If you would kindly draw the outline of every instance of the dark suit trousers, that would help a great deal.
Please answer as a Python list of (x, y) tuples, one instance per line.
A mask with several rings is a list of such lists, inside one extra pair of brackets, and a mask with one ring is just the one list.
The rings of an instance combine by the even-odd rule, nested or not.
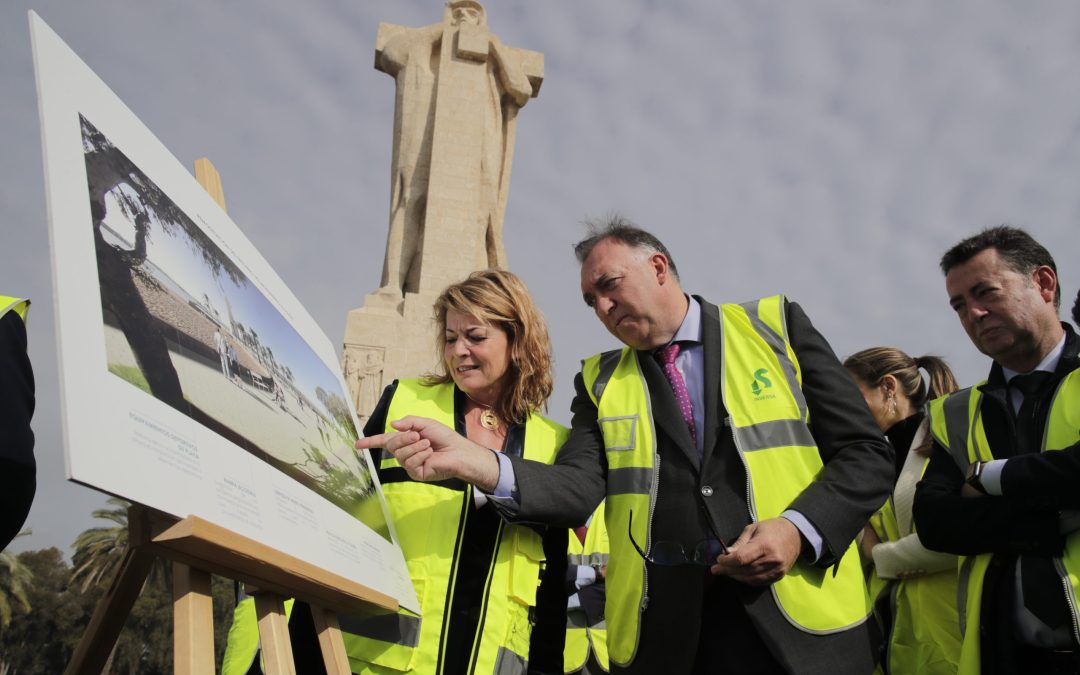
[(736, 583), (724, 577), (706, 578), (700, 635), (693, 675), (711, 675), (725, 673), (772, 675), (783, 675), (785, 671), (772, 655), (749, 618), (739, 597)]

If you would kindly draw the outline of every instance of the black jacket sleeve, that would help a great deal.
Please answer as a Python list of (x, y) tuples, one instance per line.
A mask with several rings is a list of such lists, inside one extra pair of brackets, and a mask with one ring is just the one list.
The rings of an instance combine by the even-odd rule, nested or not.
[(895, 481), (894, 451), (877, 426), (858, 388), (825, 339), (816, 329), (798, 304), (790, 302), (787, 313), (790, 341), (801, 368), (811, 430), (818, 447), (824, 467), (819, 477), (794, 500), (790, 507), (812, 522), (824, 539), (822, 554), (817, 563), (823, 567), (836, 563), (872, 515), (887, 500)]
[(961, 555), (974, 555), (982, 553), (1025, 553), (1041, 555), (1060, 555), (1065, 541), (1058, 531), (1058, 510), (1052, 501), (1042, 496), (1001, 496), (963, 497), (961, 491), (965, 477), (947, 450), (935, 442), (927, 469), (916, 489), (913, 507), (914, 522), (921, 541), (929, 549)]
[(1009, 497), (1039, 499), (1049, 507), (1056, 507), (1060, 509), (1080, 509), (1080, 443), (1059, 450), (1015, 456), (1009, 459), (1002, 470), (1002, 493)]
[(586, 522), (605, 496), (607, 461), (597, 419), (597, 410), (585, 388), (581, 373), (575, 377), (575, 396), (571, 405), (572, 415), (571, 433), (551, 466), (511, 456), (520, 502), (519, 510), (512, 514), (500, 509), (500, 513), (509, 520), (519, 522), (543, 523), (562, 528), (571, 528)]
[(30, 425), (35, 406), (35, 384), (27, 349), (27, 336), (24, 322), (16, 312), (7, 312), (0, 320), (0, 549), (5, 548), (21, 529), (29, 512), (36, 489), (36, 465), (34, 455), (34, 435)]

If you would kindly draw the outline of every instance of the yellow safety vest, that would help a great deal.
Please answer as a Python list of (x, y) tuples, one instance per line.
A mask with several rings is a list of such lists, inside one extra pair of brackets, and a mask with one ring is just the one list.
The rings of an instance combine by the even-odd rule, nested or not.
[[(472, 487), (462, 491), (427, 483), (404, 481), (384, 484), (383, 488), (420, 605), (422, 619), (406, 612), (367, 621), (342, 621), (351, 665), (356, 672), (402, 672), (435, 673), (442, 658), (440, 640), (446, 629), (448, 602), (457, 573), (460, 538), (466, 519), (475, 513)], [(532, 528), (500, 522), (496, 551), (490, 568), (474, 572), (486, 575), (485, 594), (478, 645), (473, 648), (467, 673), (508, 675), (526, 672), (531, 632), (530, 609), (534, 607), (544, 558), (541, 536)], [(387, 413), (387, 431), (392, 431), (388, 422), (409, 415), (424, 416), (454, 427), (454, 385), (425, 386), (418, 380), (401, 380)], [(524, 458), (550, 464), (568, 434), (567, 428), (534, 414), (525, 424)], [(386, 452), (380, 461), (383, 470), (401, 466)]]
[[(596, 624), (588, 625), (584, 610), (568, 610), (566, 642), (564, 652), (564, 673), (576, 673), (586, 664), (590, 651), (596, 655), (596, 660), (605, 671), (609, 671), (606, 622), (602, 620)], [(568, 543), (568, 564), (578, 566), (607, 566), (609, 562), (609, 542), (605, 522), (604, 503), (602, 502), (591, 518), (584, 542), (580, 541), (574, 531), (570, 531)]]
[[(994, 460), (984, 429), (981, 412), (983, 395), (978, 385), (935, 400), (930, 403), (931, 430), (936, 440), (965, 472), (970, 462)], [(981, 667), (980, 620), (982, 608), (982, 587), (993, 553), (961, 557), (957, 599), (962, 640), (959, 673), (978, 674)], [(1053, 396), (1043, 437), (1041, 452), (1057, 451), (1080, 443), (1080, 369), (1071, 372), (1060, 382)], [(1063, 557), (1052, 559), (1061, 579), (1062, 587), (1071, 616), (1074, 641), (1080, 647), (1080, 612), (1077, 599), (1080, 595), (1080, 531), (1074, 531), (1066, 537)]]
[[(233, 621), (228, 632), (226, 648), (222, 661), (221, 675), (247, 675), (259, 649), (260, 639), (258, 629), (256, 610), (253, 597), (248, 596), (237, 603), (234, 610)], [(294, 599), (287, 599), (284, 604), (286, 620), (290, 617), (294, 603)]]
[[(749, 510), (753, 521), (778, 517), (819, 474), (824, 466), (807, 423), (809, 414), (801, 388), (801, 369), (787, 338), (783, 296), (774, 296), (743, 305), (721, 305), (722, 367), (721, 396), (748, 479)], [(634, 539), (648, 551), (652, 541), (651, 527), (659, 478), (655, 423), (652, 417), (650, 396), (634, 350), (628, 347), (620, 351), (595, 356), (583, 362), (583, 379), (595, 405), (608, 463), (606, 524), (609, 532), (627, 532), (631, 513)], [(866, 621), (871, 610), (856, 547), (853, 542), (832, 571), (799, 562), (769, 590), (776, 605), (793, 626), (812, 634), (828, 634), (847, 630)], [(612, 662), (623, 666), (633, 661), (640, 638), (641, 615), (648, 603), (647, 567), (627, 537), (612, 537), (606, 589), (609, 654)]]
[(16, 312), (25, 323), (30, 305), (30, 300), (8, 296), (0, 296), (0, 317), (2, 317), (10, 311)]
[[(956, 603), (957, 574), (954, 568), (921, 577), (906, 579), (882, 579), (871, 569), (868, 580), (870, 595), (875, 604), (887, 601), (892, 619), (889, 633), (886, 637), (886, 650), (882, 666), (883, 672), (893, 674), (918, 673), (929, 675), (955, 673), (960, 651)], [(892, 495), (884, 506), (871, 517), (870, 524), (882, 542), (897, 541), (903, 537), (896, 518)], [(924, 458), (922, 472), (925, 473), (928, 458)]]

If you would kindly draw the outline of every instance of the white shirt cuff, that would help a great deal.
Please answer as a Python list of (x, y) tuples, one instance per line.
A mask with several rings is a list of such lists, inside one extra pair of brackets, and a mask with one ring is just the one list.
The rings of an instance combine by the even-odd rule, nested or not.
[(512, 463), (509, 458), (503, 453), (497, 452), (495, 453), (499, 463), (500, 473), (499, 479), (491, 496), (503, 499), (511, 499), (517, 500), (517, 493), (516, 478)]
[(1002, 477), (1002, 472), (1007, 460), (1003, 459), (999, 460), (992, 460), (984, 463), (980, 480), (981, 484), (988, 495), (999, 496), (1003, 495), (1001, 483)]
[(575, 583), (577, 590), (593, 584), (596, 580), (596, 572), (593, 567), (586, 565), (579, 565), (577, 568), (577, 578)]

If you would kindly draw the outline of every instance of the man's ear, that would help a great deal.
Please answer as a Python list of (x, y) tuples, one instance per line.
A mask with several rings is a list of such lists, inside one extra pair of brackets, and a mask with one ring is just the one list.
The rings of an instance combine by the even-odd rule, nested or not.
[(670, 278), (670, 265), (665, 255), (661, 253), (657, 252), (650, 255), (649, 262), (654, 270), (659, 284), (663, 286)]
[(1047, 265), (1043, 265), (1038, 267), (1032, 272), (1031, 277), (1033, 282), (1046, 302), (1053, 302), (1057, 291), (1058, 285), (1056, 274), (1052, 268)]

